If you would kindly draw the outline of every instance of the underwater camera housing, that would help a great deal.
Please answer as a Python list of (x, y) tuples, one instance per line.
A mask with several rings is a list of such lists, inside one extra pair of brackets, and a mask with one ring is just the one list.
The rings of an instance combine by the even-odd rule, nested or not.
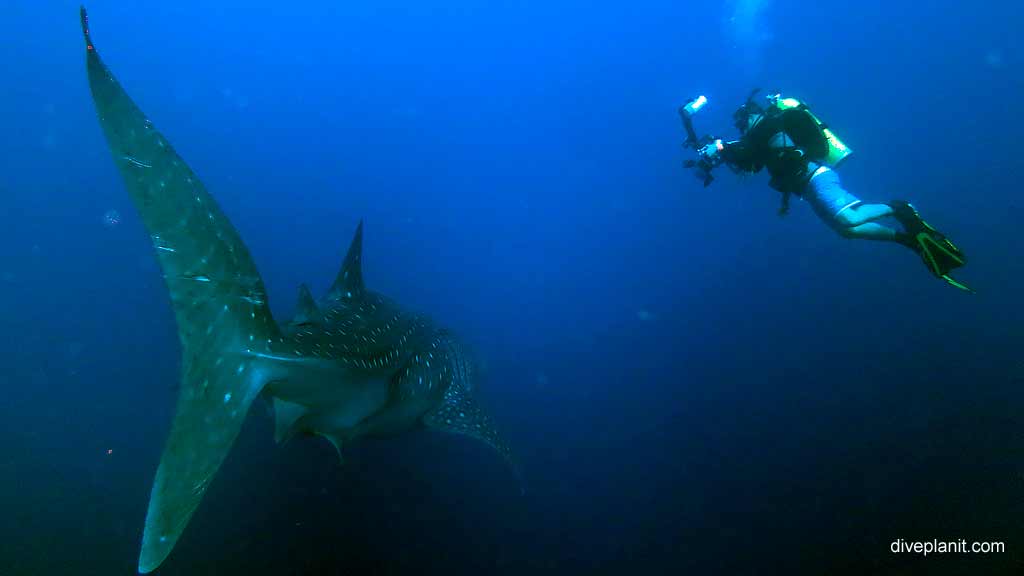
[(687, 135), (686, 139), (682, 145), (686, 148), (690, 148), (697, 152), (698, 159), (684, 161), (684, 167), (695, 169), (696, 176), (702, 181), (706, 188), (714, 179), (712, 171), (720, 162), (717, 152), (721, 151), (721, 141), (707, 135), (698, 138), (691, 119), (708, 103), (708, 99), (703, 95), (699, 95), (680, 107), (678, 111)]

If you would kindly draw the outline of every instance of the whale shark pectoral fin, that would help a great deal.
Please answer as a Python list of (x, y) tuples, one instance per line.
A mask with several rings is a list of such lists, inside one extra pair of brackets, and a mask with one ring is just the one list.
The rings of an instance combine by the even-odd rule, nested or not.
[(495, 427), (492, 420), (467, 388), (456, 379), (446, 390), (441, 405), (424, 415), (422, 421), (427, 427), (455, 434), (464, 435), (482, 441), (500, 454), (513, 471), (522, 491), (522, 478), (521, 471), (508, 446)]
[(318, 432), (317, 434), (327, 439), (335, 449), (338, 456), (340, 465), (344, 465), (344, 458), (342, 450), (343, 446), (343, 440), (341, 435), (332, 433)]
[(285, 401), (275, 397), (273, 400), (275, 427), (275, 442), (282, 444), (291, 439), (297, 431), (297, 425), (299, 420), (308, 413), (308, 408), (299, 404)]

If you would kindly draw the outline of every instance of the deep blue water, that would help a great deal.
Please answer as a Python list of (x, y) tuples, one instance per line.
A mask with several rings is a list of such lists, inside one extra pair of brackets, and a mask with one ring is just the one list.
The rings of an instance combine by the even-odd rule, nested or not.
[[(253, 251), (279, 319), (290, 317), (299, 282), (326, 290), (359, 219), (365, 219), (365, 275), (369, 286), (461, 333), (487, 364), (484, 400), (524, 466), (525, 497), (498, 457), (473, 441), (426, 432), (352, 446), (342, 467), (326, 442), (307, 439), (276, 447), (269, 413), (257, 402), (238, 442), (161, 574), (1016, 574), (1024, 567), (1024, 334), (1020, 156), (1024, 4), (1008, 1), (968, 2), (740, 0), (731, 2), (215, 2), (134, 3), (94, 0), (89, 6), (96, 45), (128, 91), (206, 183)], [(2, 229), (0, 233), (0, 574), (133, 574), (148, 495), (177, 394), (179, 350), (169, 302), (149, 243), (110, 158), (89, 97), (76, 3), (8, 0), (3, 10)], [(979, 291), (971, 297), (937, 281), (903, 248), (840, 239), (796, 201), (790, 217), (775, 217), (779, 199), (763, 174), (742, 180), (724, 171), (707, 190), (684, 171), (677, 106), (700, 92), (712, 102), (697, 120), (701, 129), (732, 137), (729, 114), (756, 85), (803, 98), (856, 152), (839, 171), (848, 189), (870, 201), (909, 198), (971, 258), (959, 276)], [(1005, 541), (1004, 554), (922, 556), (888, 551), (895, 539)]]

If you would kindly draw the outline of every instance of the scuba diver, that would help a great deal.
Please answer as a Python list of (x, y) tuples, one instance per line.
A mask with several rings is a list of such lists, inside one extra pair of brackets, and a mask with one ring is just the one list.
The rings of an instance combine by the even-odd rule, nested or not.
[[(702, 95), (678, 109), (688, 136), (684, 145), (695, 150), (699, 159), (685, 162), (707, 186), (713, 181), (712, 170), (723, 163), (738, 173), (755, 173), (766, 167), (770, 177), (770, 186), (782, 193), (781, 216), (788, 211), (790, 197), (795, 194), (809, 204), (818, 217), (843, 237), (895, 242), (912, 250), (922, 259), (932, 274), (965, 291), (973, 291), (948, 275), (966, 263), (963, 253), (941, 233), (924, 221), (913, 205), (906, 201), (896, 200), (880, 204), (867, 204), (842, 187), (834, 168), (853, 152), (799, 100), (775, 94), (767, 96), (766, 106), (759, 105), (754, 98), (759, 90), (754, 90), (732, 116), (741, 135), (738, 140), (725, 142), (709, 135), (698, 140), (691, 119), (708, 101)], [(876, 221), (892, 216), (903, 228), (898, 230)]]

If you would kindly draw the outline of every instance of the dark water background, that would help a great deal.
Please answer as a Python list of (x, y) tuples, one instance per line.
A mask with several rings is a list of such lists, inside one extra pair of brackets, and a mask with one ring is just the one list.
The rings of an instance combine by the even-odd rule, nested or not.
[[(121, 2), (97, 0), (89, 5), (95, 42), (115, 75), (207, 184), (244, 237), (263, 273), (277, 317), (289, 317), (300, 281), (325, 291), (359, 218), (366, 218), (365, 275), (370, 287), (431, 315), (469, 339), (487, 363), (486, 402), (524, 464), (529, 492), (523, 497), (498, 458), (474, 442), (426, 433), (353, 446), (341, 467), (327, 442), (307, 440), (276, 448), (268, 413), (259, 403), (177, 548), (158, 574), (1016, 574), (1024, 570), (1024, 333), (1020, 161), (1024, 5), (1019, 2), (908, 1), (554, 2)], [(174, 406), (179, 352), (168, 300), (149, 244), (106, 149), (88, 93), (76, 3), (7, 0), (2, 11), (0, 179), (0, 574), (132, 574), (148, 495)], [(971, 261), (960, 277), (979, 290), (972, 298), (938, 282), (903, 248), (840, 240), (799, 203), (784, 220), (763, 175), (742, 181), (726, 173), (707, 191), (682, 170), (677, 105), (700, 92), (711, 98), (699, 126), (730, 137), (729, 113), (754, 85), (804, 98), (857, 153), (840, 171), (846, 186), (868, 200), (908, 197), (967, 251)], [(888, 552), (894, 539), (1004, 541), (1006, 554), (915, 557)]]

